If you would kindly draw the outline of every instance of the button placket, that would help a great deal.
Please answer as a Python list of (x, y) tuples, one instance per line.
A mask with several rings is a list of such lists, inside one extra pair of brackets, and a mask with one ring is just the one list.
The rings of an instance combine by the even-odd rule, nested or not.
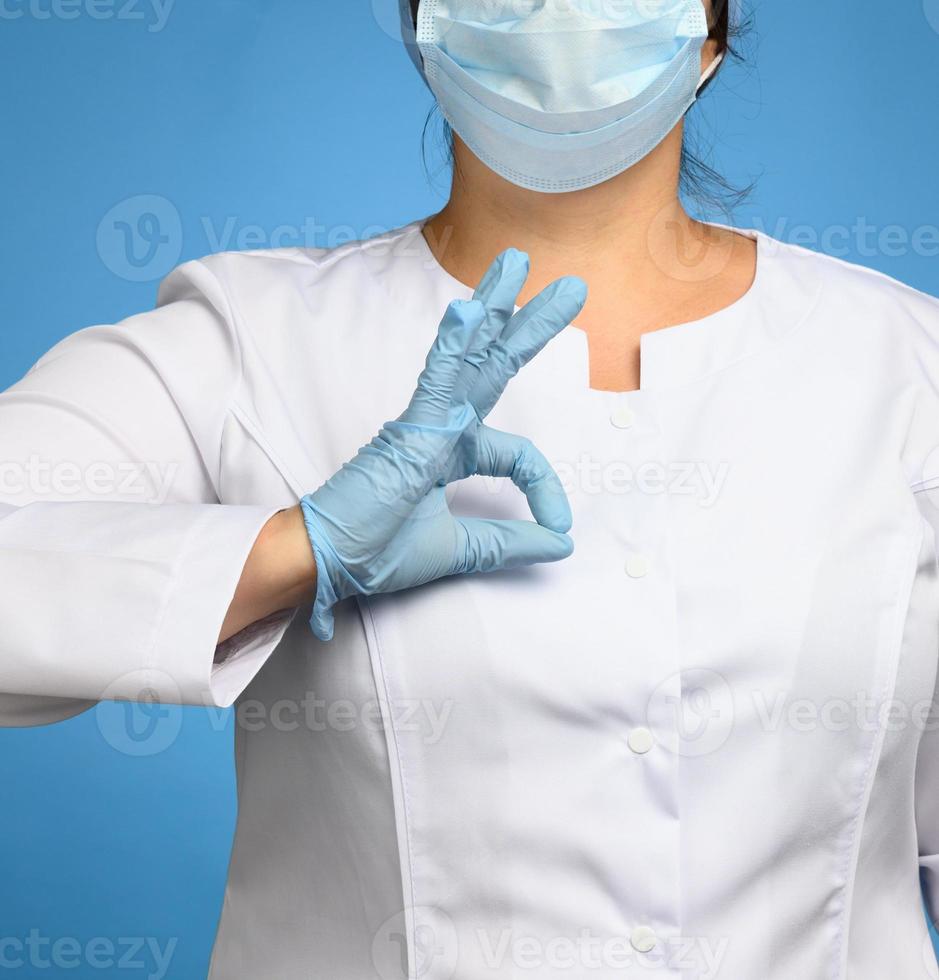
[(627, 465), (632, 476), (629, 494), (612, 494), (604, 506), (604, 518), (620, 548), (618, 578), (625, 605), (625, 635), (629, 644), (628, 684), (621, 712), (625, 758), (635, 761), (623, 772), (623, 779), (635, 780), (636, 804), (644, 819), (658, 828), (636, 859), (650, 864), (649, 892), (638, 905), (624, 904), (623, 910), (630, 944), (637, 953), (646, 954), (681, 932), (679, 880), (680, 845), (677, 824), (671, 819), (678, 811), (678, 758), (672, 751), (671, 720), (649, 715), (649, 706), (664, 681), (679, 669), (674, 576), (670, 546), (670, 508), (665, 484), (660, 487), (646, 478), (645, 466), (667, 466), (653, 393), (640, 391), (607, 406), (607, 429), (612, 448), (611, 457)]

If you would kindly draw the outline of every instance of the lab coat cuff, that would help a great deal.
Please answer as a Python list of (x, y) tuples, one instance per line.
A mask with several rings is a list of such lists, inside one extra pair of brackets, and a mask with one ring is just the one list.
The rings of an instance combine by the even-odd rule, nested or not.
[(190, 534), (162, 620), (152, 662), (153, 687), (160, 701), (179, 704), (229, 707), (253, 679), (279, 643), (296, 611), (285, 611), (252, 626), (219, 645), (218, 637), (249, 555), (263, 527), (279, 508), (218, 505), (206, 509), (205, 517)]
[(217, 706), (226, 707), (231, 705), (252, 681), (278, 644), (297, 613), (295, 609), (278, 612), (257, 623), (253, 624), (227, 640), (217, 648), (210, 681), (212, 701)]

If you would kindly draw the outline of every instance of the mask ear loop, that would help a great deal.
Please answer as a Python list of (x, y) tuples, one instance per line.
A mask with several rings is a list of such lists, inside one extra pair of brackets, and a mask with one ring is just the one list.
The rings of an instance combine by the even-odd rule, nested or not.
[(696, 90), (696, 94), (701, 92), (702, 88), (711, 80), (723, 61), (725, 56), (724, 52), (721, 52), (712, 62), (702, 75)]

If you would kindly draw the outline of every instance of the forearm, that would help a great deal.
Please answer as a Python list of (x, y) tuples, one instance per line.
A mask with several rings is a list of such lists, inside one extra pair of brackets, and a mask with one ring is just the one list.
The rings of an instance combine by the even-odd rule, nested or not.
[(316, 564), (300, 508), (298, 506), (277, 513), (264, 526), (247, 560), (219, 636), (219, 644), (249, 626), (282, 609), (291, 609), (313, 600), (316, 592)]

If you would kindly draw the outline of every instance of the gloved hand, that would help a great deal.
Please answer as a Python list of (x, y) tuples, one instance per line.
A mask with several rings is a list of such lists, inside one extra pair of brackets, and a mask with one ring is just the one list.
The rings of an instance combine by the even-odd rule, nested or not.
[[(333, 604), (349, 596), (393, 592), (455, 574), (489, 571), (563, 559), (572, 552), (570, 507), (559, 479), (545, 458), (527, 439), (490, 428), (483, 422), (513, 376), (580, 312), (586, 298), (586, 284), (574, 276), (555, 281), (516, 314), (515, 301), (528, 275), (528, 256), (512, 248), (496, 258), (471, 300), (450, 304), (408, 407), (397, 420), (386, 423), (375, 438), (315, 492), (301, 499), (301, 507), (316, 559), (318, 584), (310, 628), (323, 641), (333, 636)], [(445, 485), (476, 474), (510, 478), (525, 494), (536, 522), (454, 518), (445, 499)]]

